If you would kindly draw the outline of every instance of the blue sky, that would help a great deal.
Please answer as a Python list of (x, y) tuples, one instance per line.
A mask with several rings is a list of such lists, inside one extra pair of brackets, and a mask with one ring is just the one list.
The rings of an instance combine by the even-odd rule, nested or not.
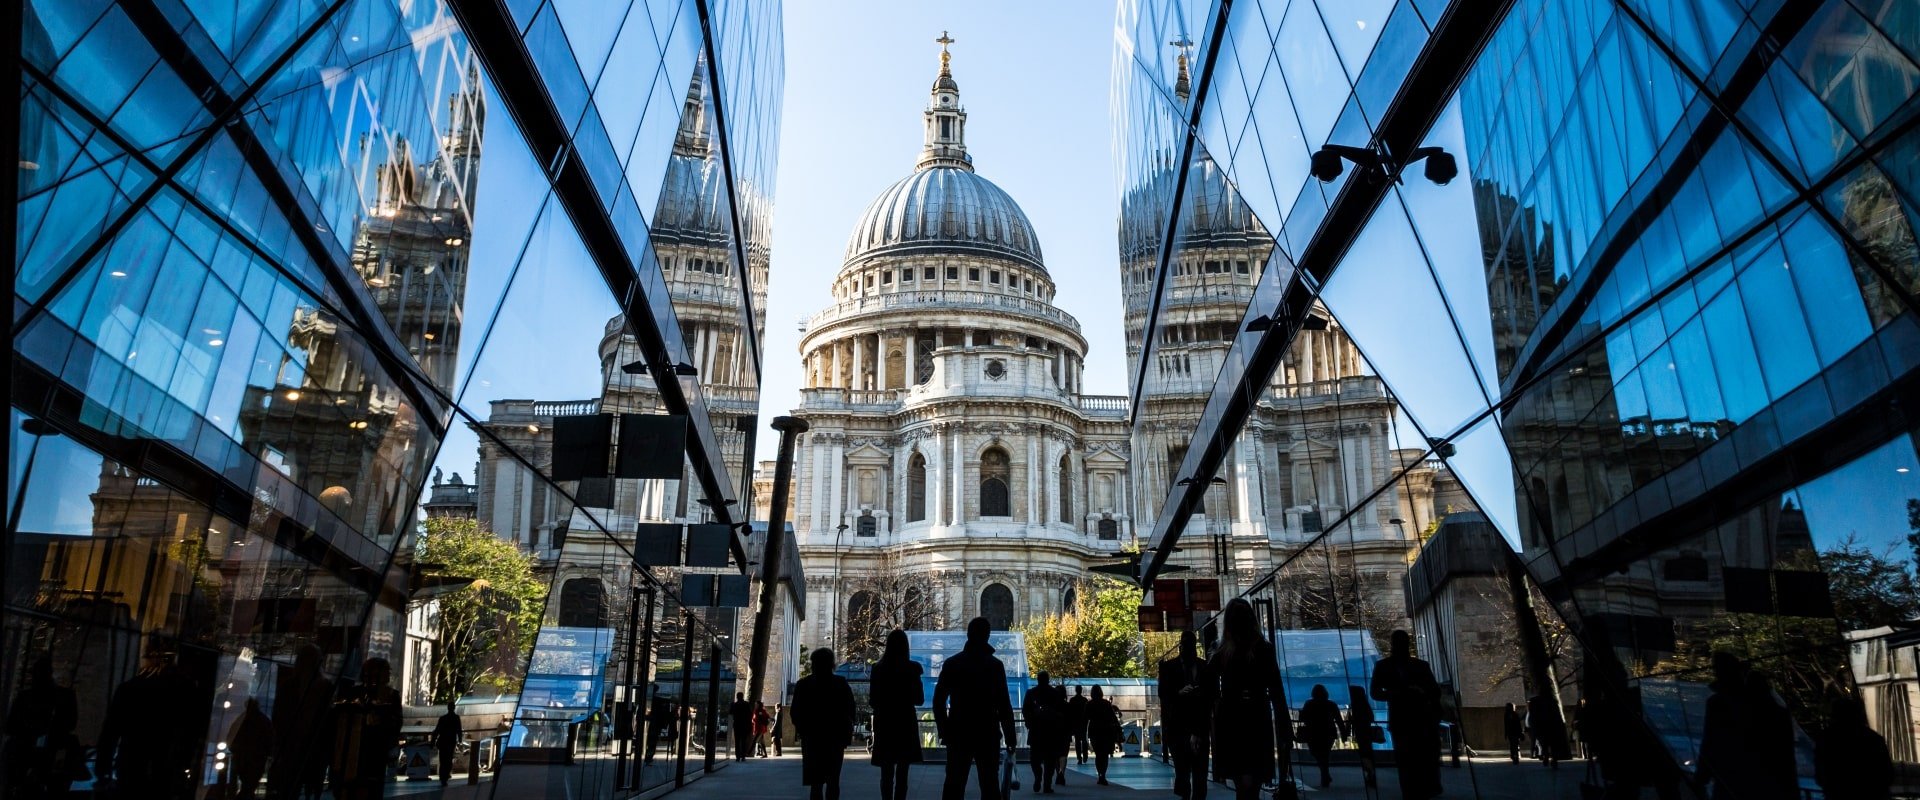
[[(922, 112), (939, 65), (936, 39), (945, 30), (954, 38), (952, 68), (968, 113), (968, 146), (979, 173), (1008, 191), (1035, 224), (1049, 270), (1060, 289), (1055, 303), (1079, 319), (1091, 346), (1085, 376), (1089, 393), (1122, 395), (1125, 388), (1116, 234), (1117, 207), (1108, 98), (1113, 47), (1113, 5), (1099, 0), (943, 3), (872, 0), (809, 2), (789, 2), (785, 17), (786, 74), (764, 368), (763, 418), (785, 413), (798, 403), (801, 378), (797, 323), (831, 304), (830, 283), (839, 269), (848, 234), (870, 201), (888, 186), (911, 173), (922, 139)], [(772, 458), (776, 437), (761, 436), (761, 458)]]

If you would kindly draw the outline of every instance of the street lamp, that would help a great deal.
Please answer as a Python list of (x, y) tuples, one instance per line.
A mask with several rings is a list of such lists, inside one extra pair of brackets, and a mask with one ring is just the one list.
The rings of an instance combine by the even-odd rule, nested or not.
[(839, 581), (841, 576), (842, 560), (841, 544), (843, 535), (850, 527), (843, 522), (836, 527), (835, 547), (834, 552), (835, 559), (834, 580), (829, 589), (830, 608), (828, 638), (830, 647), (838, 654), (837, 610), (839, 603)]

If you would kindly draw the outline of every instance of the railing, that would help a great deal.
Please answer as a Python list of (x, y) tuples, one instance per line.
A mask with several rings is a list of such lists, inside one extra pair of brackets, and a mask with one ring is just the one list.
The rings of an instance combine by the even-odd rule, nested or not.
[(802, 406), (815, 408), (837, 407), (885, 409), (896, 405), (900, 402), (903, 392), (899, 390), (858, 390), (830, 387), (802, 388)]
[(977, 308), (1010, 311), (1044, 317), (1079, 333), (1080, 325), (1072, 316), (1046, 302), (1022, 296), (970, 291), (914, 291), (876, 294), (845, 301), (816, 314), (805, 323), (805, 330), (811, 330), (820, 325), (869, 313), (925, 306), (937, 306), (945, 308)]
[(1090, 395), (1077, 395), (1076, 400), (1077, 406), (1083, 411), (1095, 413), (1114, 413), (1125, 414), (1129, 409), (1128, 397), (1123, 396)]
[(534, 401), (531, 405), (531, 415), (539, 417), (553, 417), (591, 415), (599, 413), (600, 400), (589, 400), (559, 401)]
[(1344, 397), (1371, 399), (1388, 397), (1385, 385), (1378, 377), (1363, 375), (1335, 379), (1274, 386), (1270, 393), (1272, 398), (1284, 400), (1297, 398)]

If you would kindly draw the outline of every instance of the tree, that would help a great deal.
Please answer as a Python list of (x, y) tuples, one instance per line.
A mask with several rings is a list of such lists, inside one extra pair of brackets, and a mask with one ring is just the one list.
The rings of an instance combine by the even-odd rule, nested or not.
[(1034, 620), (1021, 628), (1026, 635), (1028, 667), (1032, 672), (1045, 671), (1063, 677), (1150, 677), (1138, 628), (1139, 593), (1137, 589), (1119, 580), (1101, 577), (1083, 581), (1076, 587), (1077, 607), (1070, 612)]
[(1860, 630), (1880, 627), (1920, 617), (1920, 589), (1910, 568), (1895, 552), (1892, 543), (1881, 553), (1875, 553), (1851, 534), (1847, 539), (1821, 554), (1817, 568), (1823, 568), (1827, 574), (1835, 615), (1843, 630)]
[(893, 630), (943, 630), (950, 626), (944, 608), (937, 600), (934, 579), (926, 573), (909, 571), (894, 554), (883, 556), (873, 573), (849, 579), (845, 588), (845, 604), (837, 627), (840, 652), (835, 655), (844, 663), (874, 662), (883, 652), (887, 635)]
[(471, 519), (433, 518), (424, 521), (415, 549), (415, 559), (438, 576), (473, 579), (471, 584), (436, 598), (439, 638), (432, 667), (432, 692), (436, 702), (446, 702), (472, 691), (477, 686), (487, 686), (507, 694), (518, 691), (523, 672), (519, 666), (525, 655), (530, 653), (541, 622), (548, 587), (535, 576), (533, 559)]
[[(1497, 621), (1493, 630), (1481, 636), (1468, 639), (1467, 655), (1481, 663), (1491, 665), (1487, 672), (1484, 688), (1488, 693), (1517, 683), (1526, 690), (1528, 666), (1519, 631), (1519, 616), (1515, 609), (1506, 574), (1502, 574), (1481, 593), (1481, 600), (1497, 611)], [(1546, 599), (1532, 580), (1526, 580), (1527, 587), (1555, 681), (1561, 690), (1576, 684), (1579, 653), (1573, 633), (1557, 611)]]

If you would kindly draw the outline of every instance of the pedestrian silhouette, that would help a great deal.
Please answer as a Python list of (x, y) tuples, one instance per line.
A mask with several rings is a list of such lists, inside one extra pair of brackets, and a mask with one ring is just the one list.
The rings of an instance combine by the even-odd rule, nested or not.
[(1073, 749), (1077, 752), (1078, 764), (1085, 765), (1088, 759), (1089, 747), (1087, 732), (1087, 699), (1083, 692), (1083, 686), (1075, 685), (1073, 695), (1067, 702), (1067, 724), (1073, 743)]
[(765, 758), (770, 755), (771, 736), (773, 717), (764, 702), (756, 702), (755, 707), (753, 724), (754, 738), (754, 750), (758, 757)]
[(1120, 741), (1122, 730), (1117, 709), (1111, 702), (1105, 699), (1101, 687), (1096, 686), (1091, 689), (1091, 698), (1088, 703), (1088, 732), (1095, 765), (1098, 785), (1109, 785), (1106, 775), (1111, 755)]
[(785, 705), (777, 703), (773, 714), (772, 733), (773, 752), (776, 757), (783, 755), (783, 751), (786, 733), (785, 729), (787, 725), (787, 711)]
[(1827, 797), (1836, 800), (1884, 800), (1890, 796), (1894, 773), (1893, 760), (1886, 740), (1870, 727), (1865, 708), (1858, 699), (1842, 695), (1833, 702), (1828, 728), (1815, 742), (1815, 777)]
[(25, 800), (67, 796), (71, 783), (82, 766), (79, 742), (73, 733), (78, 717), (75, 691), (56, 684), (51, 656), (42, 655), (31, 664), (29, 677), (10, 705), (5, 722), (5, 742), (0, 748), (4, 762), (6, 796)]
[[(647, 715), (648, 728), (647, 737), (647, 748), (642, 765), (653, 765), (662, 740), (670, 738), (676, 722), (676, 717), (673, 703), (662, 694), (660, 687), (655, 686)], [(669, 754), (671, 759), (672, 755), (671, 748)]]
[(745, 761), (751, 753), (754, 724), (754, 704), (746, 699), (743, 693), (736, 693), (736, 699), (729, 707), (729, 726), (733, 743), (733, 758), (737, 761)]
[[(1238, 800), (1256, 800), (1263, 785), (1277, 778), (1278, 753), (1292, 748), (1290, 726), (1284, 724), (1289, 714), (1274, 647), (1261, 636), (1251, 603), (1238, 597), (1228, 604), (1223, 614), (1223, 635), (1210, 663), (1220, 682), (1214, 717), (1213, 755), (1216, 774), (1233, 781)], [(1276, 719), (1283, 723), (1276, 731)]]
[(1798, 796), (1793, 723), (1786, 710), (1775, 699), (1768, 681), (1731, 653), (1719, 652), (1712, 657), (1712, 668), (1715, 676), (1704, 714), (1697, 779), (1710, 784), (1713, 800), (1789, 800)]
[(171, 655), (155, 644), (146, 649), (140, 671), (114, 690), (96, 747), (96, 769), (99, 776), (111, 779), (122, 797), (170, 798), (190, 793), (185, 780), (193, 771), (204, 742), (206, 711), (189, 677), (171, 662)]
[(845, 750), (851, 744), (856, 711), (851, 687), (846, 679), (834, 674), (835, 660), (833, 651), (821, 647), (810, 655), (810, 674), (795, 683), (791, 708), (802, 751), (802, 784), (809, 786), (811, 800), (837, 800)]
[(401, 726), (401, 703), (398, 693), (390, 686), (391, 668), (387, 659), (375, 657), (364, 660), (361, 670), (361, 683), (343, 691), (332, 709), (333, 744), (330, 781), (334, 796), (340, 800), (378, 800), (382, 797), (393, 750), (398, 742)]
[(1503, 717), (1504, 735), (1509, 747), (1510, 759), (1512, 763), (1518, 763), (1520, 759), (1519, 752), (1521, 743), (1525, 737), (1525, 727), (1523, 718), (1514, 703), (1508, 702), (1505, 707)]
[(1023, 704), (1023, 715), (1028, 732), (1029, 759), (1036, 793), (1052, 793), (1062, 749), (1065, 724), (1065, 711), (1062, 697), (1056, 693), (1048, 672), (1043, 670), (1036, 674), (1037, 684), (1027, 692)]
[(246, 702), (241, 716), (229, 730), (227, 740), (235, 797), (245, 799), (253, 798), (257, 788), (264, 776), (275, 738), (275, 730), (270, 719), (260, 708), (257, 699), (249, 698)]
[(1055, 727), (1054, 735), (1056, 742), (1052, 751), (1054, 758), (1054, 783), (1058, 785), (1066, 785), (1066, 761), (1072, 747), (1073, 735), (1070, 729), (1069, 710), (1069, 697), (1065, 687), (1056, 685), (1053, 689), (1054, 701), (1058, 712), (1058, 723)]
[(329, 723), (335, 685), (323, 675), (323, 656), (318, 647), (307, 643), (296, 650), (292, 669), (281, 674), (271, 716), (277, 727), (273, 757), (268, 774), (268, 796), (280, 800), (318, 796), (328, 762)]
[(942, 797), (946, 800), (963, 800), (969, 768), (977, 772), (982, 800), (1002, 800), (998, 773), (999, 751), (1003, 741), (1010, 745), (1017, 740), (1005, 668), (989, 642), (991, 623), (984, 617), (975, 617), (967, 624), (966, 643), (961, 652), (945, 660), (935, 686), (933, 711), (937, 732), (948, 753)]
[(1196, 638), (1192, 630), (1182, 631), (1177, 655), (1159, 664), (1158, 693), (1162, 711), (1163, 743), (1171, 754), (1175, 771), (1174, 791), (1177, 796), (1191, 800), (1204, 800), (1207, 792), (1209, 755), (1213, 708), (1217, 692), (1217, 681), (1210, 666), (1198, 656)]
[(1349, 685), (1348, 727), (1355, 743), (1362, 772), (1364, 786), (1371, 789), (1377, 786), (1375, 767), (1374, 746), (1384, 741), (1384, 730), (1379, 727), (1366, 688), (1356, 685)]
[(432, 734), (439, 758), (439, 777), (443, 787), (450, 782), (456, 750), (463, 737), (463, 723), (455, 708), (455, 701), (449, 701), (446, 705), (446, 713), (440, 717)]
[(910, 765), (922, 762), (923, 755), (918, 728), (918, 709), (925, 701), (921, 665), (911, 660), (907, 636), (904, 631), (896, 629), (888, 634), (884, 651), (871, 673), (869, 700), (873, 715), (872, 764), (880, 768), (881, 800), (904, 800), (908, 795)]
[(1413, 655), (1410, 636), (1405, 630), (1395, 630), (1391, 636), (1390, 655), (1375, 664), (1371, 688), (1373, 698), (1387, 703), (1388, 727), (1392, 735), (1394, 756), (1404, 800), (1421, 800), (1438, 795), (1442, 790), (1439, 777), (1440, 691), (1429, 664)]
[(1313, 756), (1320, 772), (1320, 788), (1331, 786), (1332, 780), (1330, 770), (1331, 751), (1335, 740), (1347, 738), (1346, 723), (1342, 718), (1338, 707), (1330, 698), (1328, 690), (1322, 685), (1316, 684), (1312, 689), (1310, 698), (1300, 709), (1300, 736)]
[(1568, 746), (1564, 718), (1558, 701), (1550, 689), (1544, 689), (1528, 700), (1527, 724), (1532, 733), (1538, 757), (1551, 768), (1558, 769), (1558, 762), (1568, 757)]

